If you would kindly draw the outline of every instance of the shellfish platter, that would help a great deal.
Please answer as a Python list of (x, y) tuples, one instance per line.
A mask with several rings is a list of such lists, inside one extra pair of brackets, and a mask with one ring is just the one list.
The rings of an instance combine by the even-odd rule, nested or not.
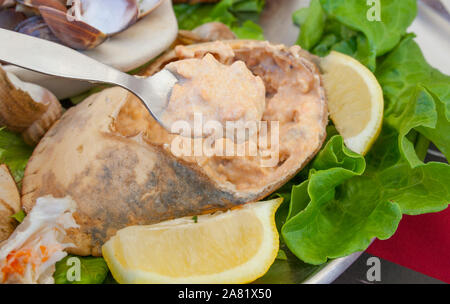
[[(138, 98), (123, 88), (45, 76), (9, 65), (0, 66), (0, 283), (108, 284), (113, 283), (331, 283), (376, 239), (385, 240), (394, 235), (403, 216), (440, 212), (450, 203), (450, 135), (450, 61), (449, 21), (420, 1), (298, 0), (208, 0), (204, 1), (134, 0), (0, 0), (0, 28), (51, 41), (77, 50), (101, 62), (139, 77), (149, 77), (165, 69), (173, 73), (177, 79), (162, 115), (171, 126), (170, 133), (153, 118)], [(442, 158), (442, 162), (430, 162), (426, 157), (431, 146)]]

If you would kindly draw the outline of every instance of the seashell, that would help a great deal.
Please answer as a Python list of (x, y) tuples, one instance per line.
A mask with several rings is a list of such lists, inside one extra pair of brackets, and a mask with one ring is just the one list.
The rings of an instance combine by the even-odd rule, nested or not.
[(25, 20), (17, 25), (14, 31), (32, 36), (43, 39), (58, 43), (61, 43), (59, 39), (52, 32), (41, 16), (34, 16)]
[(19, 24), (25, 20), (26, 18), (25, 14), (18, 12), (13, 8), (7, 8), (9, 9), (0, 10), (0, 28), (10, 30), (14, 30), (18, 24)]
[(64, 44), (75, 49), (84, 50), (91, 49), (99, 45), (106, 40), (107, 36), (97, 29), (83, 22), (77, 21), (69, 21), (65, 12), (62, 12), (53, 8), (41, 6), (39, 10), (45, 22), (51, 30), (54, 35)]
[(164, 0), (138, 0), (139, 12), (139, 18), (145, 17), (146, 16), (160, 5), (163, 1)]
[(0, 9), (12, 7), (16, 4), (15, 0), (0, 0)]
[(66, 45), (73, 48), (81, 50), (92, 49), (105, 41), (107, 37), (122, 31), (137, 21), (138, 15), (138, 6), (135, 0), (79, 0), (73, 2), (73, 4), (67, 12), (46, 6), (40, 6), (39, 10), (45, 21), (56, 37)]
[(38, 9), (41, 6), (45, 6), (54, 8), (63, 11), (67, 11), (67, 7), (64, 0), (18, 0), (16, 1), (23, 5), (34, 9), (38, 12), (37, 8)]
[(0, 67), (0, 126), (6, 126), (9, 130), (23, 134), (24, 139), (28, 144), (33, 145), (37, 144), (41, 138), (56, 120), (58, 120), (62, 114), (62, 107), (57, 99), (51, 92), (44, 88), (34, 84), (23, 82), (13, 74), (5, 72)]

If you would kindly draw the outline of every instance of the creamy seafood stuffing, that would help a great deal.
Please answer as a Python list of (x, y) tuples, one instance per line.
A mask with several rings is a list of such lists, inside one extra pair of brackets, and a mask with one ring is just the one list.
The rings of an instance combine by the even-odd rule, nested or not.
[[(174, 88), (167, 114), (174, 121), (187, 117), (191, 121), (191, 114), (196, 111), (203, 113), (209, 119), (215, 119), (221, 122), (241, 120), (246, 121), (256, 120), (267, 123), (267, 129), (259, 130), (257, 148), (257, 155), (251, 154), (250, 142), (241, 143), (225, 137), (216, 139), (212, 146), (220, 147), (224, 150), (233, 145), (234, 151), (246, 151), (245, 155), (231, 157), (225, 153), (212, 155), (195, 155), (194, 151), (177, 157), (197, 164), (213, 179), (235, 190), (251, 192), (282, 179), (291, 169), (308, 160), (318, 148), (324, 138), (327, 115), (325, 97), (318, 71), (307, 54), (297, 47), (289, 49), (280, 45), (272, 45), (266, 42), (243, 41), (227, 42), (223, 41), (190, 46), (177, 46), (171, 58), (162, 58), (159, 63), (161, 68), (165, 67), (180, 74), (188, 80)], [(144, 110), (138, 102), (128, 104), (123, 116), (119, 115), (116, 126), (118, 131), (127, 133), (126, 129), (143, 132), (146, 141), (169, 148), (177, 136), (169, 134), (148, 115), (137, 115)], [(142, 119), (131, 122), (127, 117), (131, 112)], [(272, 130), (270, 122), (278, 122), (277, 134)]]

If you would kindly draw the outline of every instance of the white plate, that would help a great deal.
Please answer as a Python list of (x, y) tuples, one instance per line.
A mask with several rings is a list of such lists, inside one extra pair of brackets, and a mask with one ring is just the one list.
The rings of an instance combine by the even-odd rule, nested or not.
[[(176, 18), (170, 0), (163, 0), (163, 3), (151, 13), (123, 32), (112, 37), (96, 48), (85, 52), (85, 54), (99, 61), (123, 71), (130, 71), (146, 63), (160, 54), (169, 47), (176, 38), (178, 30)], [(92, 85), (86, 82), (77, 81), (49, 76), (29, 71), (13, 66), (6, 66), (5, 69), (14, 73), (22, 80), (38, 84), (52, 91), (60, 100), (69, 97), (79, 94), (89, 89)]]

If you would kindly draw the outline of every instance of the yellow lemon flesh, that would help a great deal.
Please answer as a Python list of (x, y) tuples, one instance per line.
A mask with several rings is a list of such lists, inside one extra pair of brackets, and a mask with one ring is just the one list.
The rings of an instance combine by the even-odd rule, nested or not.
[(277, 199), (269, 201), (247, 204), (237, 209), (211, 215), (202, 215), (195, 218), (183, 218), (147, 226), (133, 226), (122, 229), (102, 247), (103, 255), (115, 279), (120, 283), (249, 283), (265, 274), (276, 258), (279, 246), (279, 238), (274, 219), (276, 211), (282, 200)]
[(323, 75), (324, 85), (328, 101), (330, 116), (336, 127), (339, 133), (343, 136), (346, 146), (353, 151), (365, 155), (377, 138), (381, 130), (383, 118), (384, 102), (382, 89), (373, 73), (363, 65), (352, 57), (333, 51), (326, 57), (322, 59), (320, 64)]

